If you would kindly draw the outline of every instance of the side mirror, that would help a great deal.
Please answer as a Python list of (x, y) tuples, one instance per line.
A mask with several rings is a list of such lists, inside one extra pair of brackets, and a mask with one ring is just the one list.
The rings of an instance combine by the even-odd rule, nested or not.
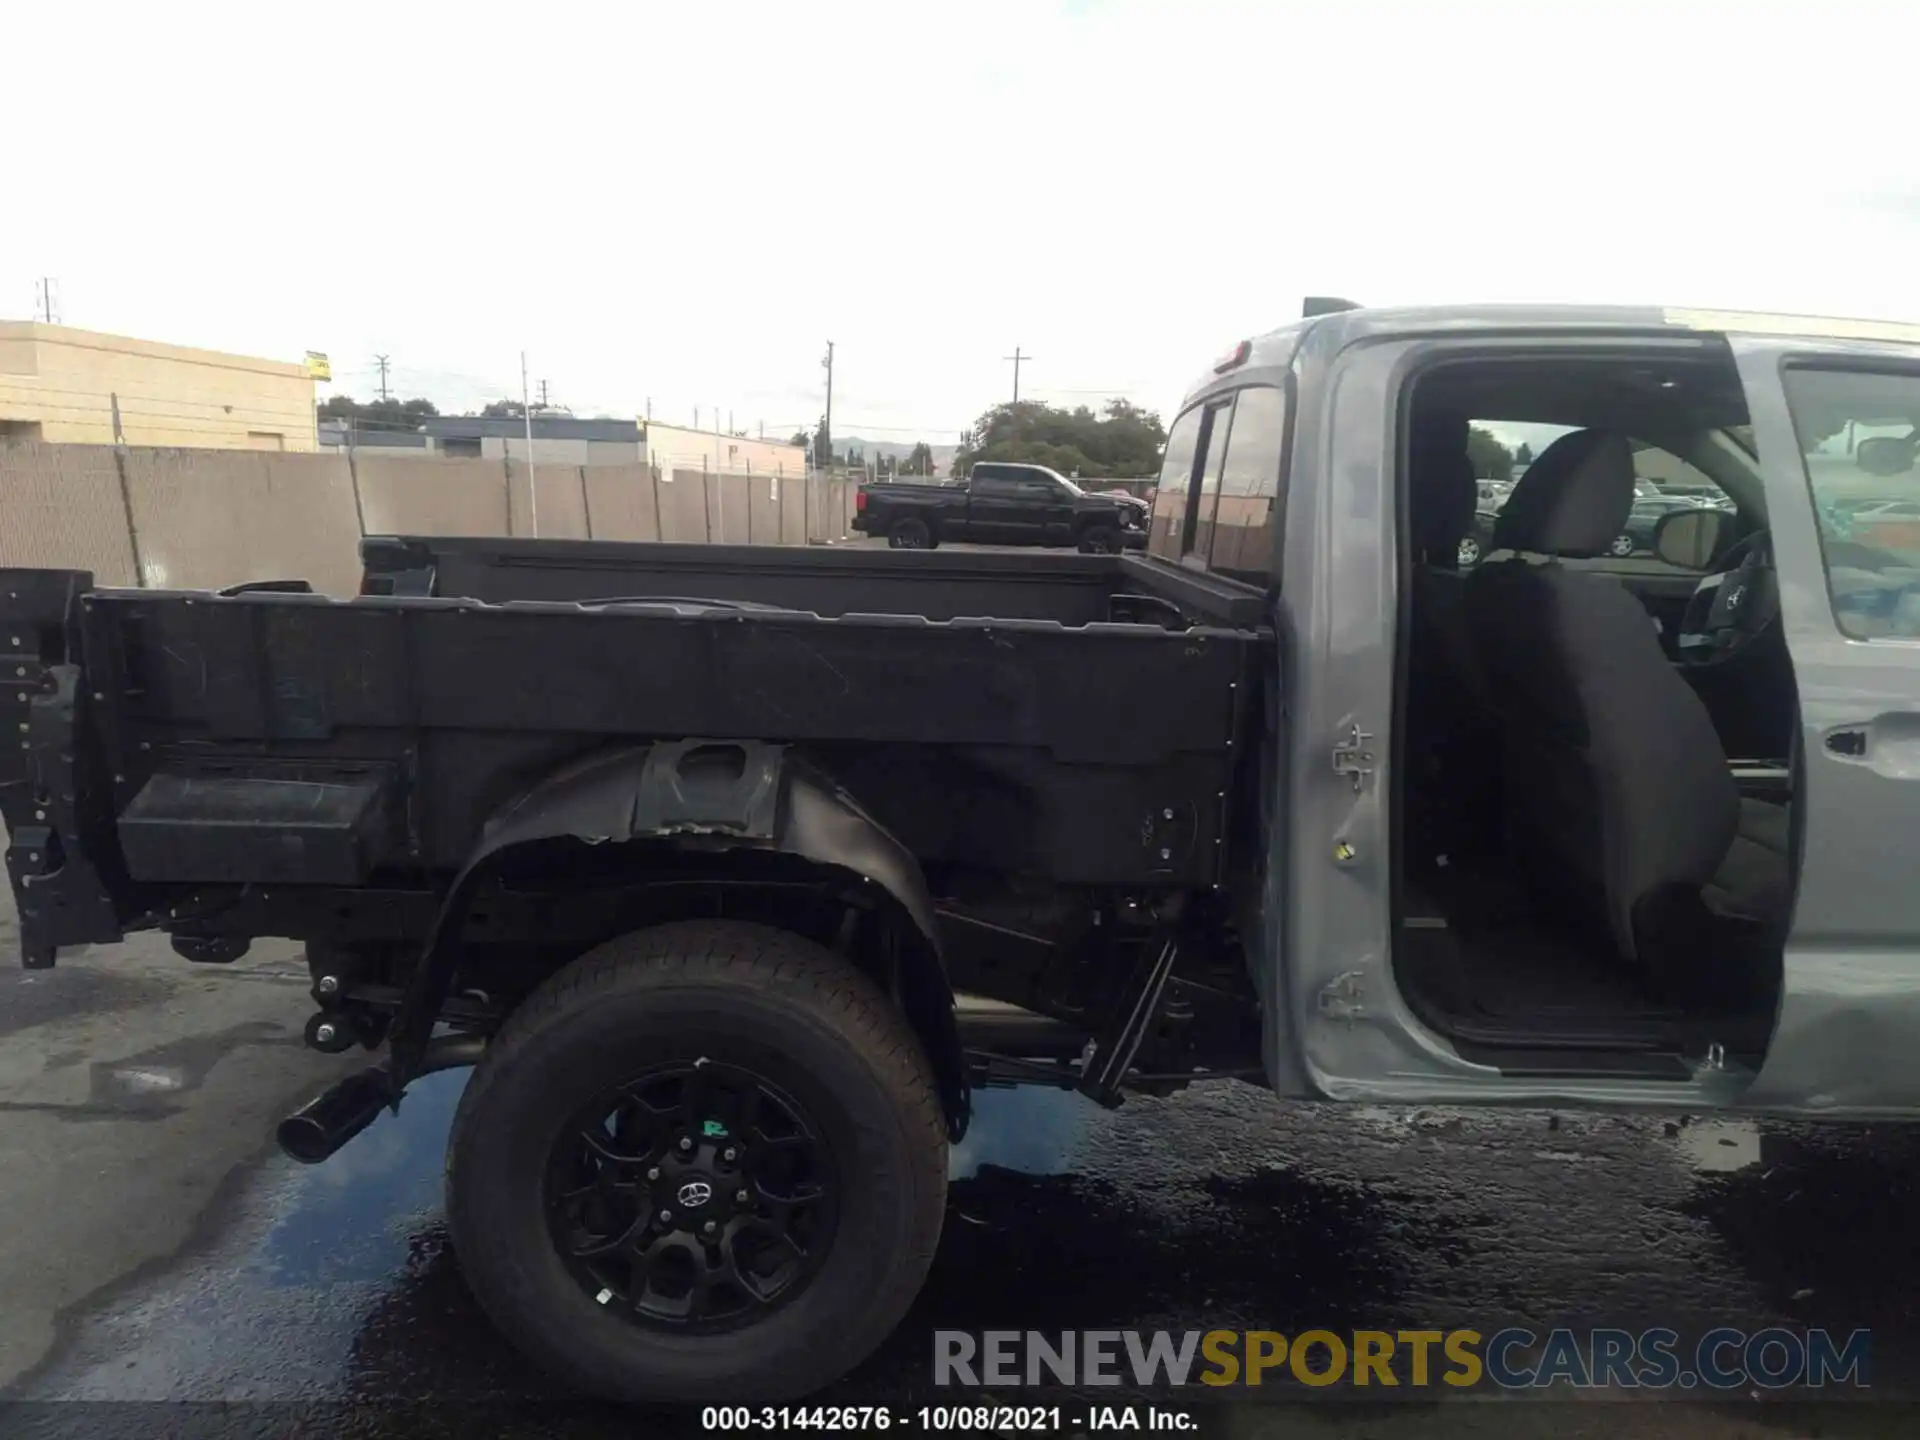
[(1855, 459), (1857, 466), (1866, 473), (1882, 478), (1895, 476), (1911, 472), (1916, 465), (1916, 440), (1910, 437), (1889, 437), (1883, 436), (1862, 440), (1856, 448)]
[(1724, 550), (1733, 537), (1737, 522), (1735, 514), (1716, 508), (1700, 508), (1673, 512), (1661, 518), (1654, 531), (1652, 549), (1655, 556), (1667, 564), (1687, 570), (1705, 571)]

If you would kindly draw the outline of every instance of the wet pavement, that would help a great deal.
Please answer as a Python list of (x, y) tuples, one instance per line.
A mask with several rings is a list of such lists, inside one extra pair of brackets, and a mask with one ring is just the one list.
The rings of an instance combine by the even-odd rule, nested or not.
[[(1705, 1329), (1717, 1324), (1873, 1327), (1876, 1394), (1920, 1392), (1920, 1264), (1913, 1237), (1920, 1134), (1536, 1112), (1410, 1111), (1285, 1105), (1243, 1086), (1211, 1085), (1106, 1112), (1072, 1095), (1031, 1090), (986, 1092), (974, 1131), (954, 1153), (955, 1186), (945, 1239), (924, 1294), (894, 1339), (823, 1400), (863, 1404), (951, 1400), (929, 1383), (933, 1328), (1396, 1329), (1576, 1325)], [(68, 1315), (54, 1351), (10, 1391), (20, 1400), (280, 1402), (223, 1411), (224, 1425), (245, 1433), (281, 1433), (290, 1415), (326, 1415), (326, 1426), (367, 1434), (433, 1433), (484, 1416), (492, 1433), (634, 1434), (635, 1414), (571, 1403), (499, 1340), (466, 1292), (439, 1217), (441, 1148), (465, 1071), (423, 1080), (401, 1107), (325, 1165), (306, 1169), (271, 1155), (234, 1176), (177, 1255)], [(1707, 1412), (1677, 1405), (1640, 1405), (1628, 1431), (1611, 1405), (1604, 1434), (1815, 1433), (1780, 1409)], [(1379, 1416), (1317, 1405), (1313, 1431), (1435, 1433), (1431, 1409)], [(1820, 1433), (1873, 1433), (1863, 1406), (1834, 1404)], [(694, 1430), (691, 1415), (648, 1416), (646, 1434)], [(1556, 1405), (1555, 1434), (1579, 1434)]]
[[(1871, 1327), (1873, 1404), (1838, 1399), (1807, 1412), (1778, 1404), (1420, 1402), (1364, 1408), (1345, 1387), (1312, 1396), (1336, 1402), (1211, 1413), (1233, 1434), (1397, 1435), (1526, 1433), (1691, 1436), (1920, 1434), (1920, 1410), (1884, 1402), (1920, 1398), (1920, 1128), (1674, 1120), (1636, 1115), (1299, 1105), (1228, 1083), (1108, 1110), (1046, 1089), (983, 1091), (972, 1133), (953, 1153), (954, 1185), (944, 1239), (925, 1291), (894, 1338), (822, 1400), (901, 1407), (956, 1399), (930, 1382), (934, 1329), (1471, 1329), (1581, 1327)], [(0, 973), (0, 1399), (0, 1432), (81, 1434), (214, 1433), (613, 1435), (697, 1433), (698, 1416), (586, 1406), (564, 1395), (499, 1339), (466, 1291), (440, 1216), (443, 1142), (466, 1072), (436, 1074), (326, 1165), (301, 1168), (269, 1147), (272, 1121), (361, 1058), (316, 1056), (299, 1045), (307, 977), (291, 946), (267, 946), (232, 968), (192, 967), (151, 937), (76, 958), (47, 974)]]

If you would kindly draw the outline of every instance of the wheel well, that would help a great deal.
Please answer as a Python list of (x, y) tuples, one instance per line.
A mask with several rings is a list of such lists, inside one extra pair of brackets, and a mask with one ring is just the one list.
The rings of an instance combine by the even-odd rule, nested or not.
[(465, 946), (453, 988), (495, 995), (511, 1009), (553, 971), (617, 935), (688, 919), (753, 922), (794, 933), (844, 958), (876, 983), (908, 1020), (925, 1047), (938, 1080), (952, 1136), (963, 1135), (968, 1117), (966, 1073), (948, 980), (937, 948), (894, 894), (851, 869), (774, 850), (743, 848), (699, 852), (662, 840), (635, 840), (602, 846), (558, 839), (517, 846), (496, 856), (494, 880), (471, 907), (484, 928), (496, 918), (488, 896), (513, 897), (498, 918), (530, 906), (548, 922), (531, 928), (508, 923), (493, 940)]

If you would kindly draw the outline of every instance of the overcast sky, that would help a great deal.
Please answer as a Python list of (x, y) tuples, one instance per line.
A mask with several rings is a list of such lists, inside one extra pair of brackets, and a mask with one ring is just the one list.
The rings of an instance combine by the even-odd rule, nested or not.
[(1490, 300), (1629, 301), (1920, 319), (1920, 108), (1912, 83), (1920, 5), (1632, 3), (1119, 3), (1022, 0), (564, 4), (95, 5), (71, 0), (7, 8), (0, 189), (0, 317), (30, 314), (37, 275), (55, 275), (62, 319), (76, 326), (292, 359), (327, 351), (341, 390), (369, 394), (372, 354), (392, 355), (398, 389), (459, 409), (519, 386), (519, 351), (575, 410), (710, 422), (715, 409), (783, 432), (820, 414), (825, 341), (836, 341), (836, 432), (945, 441), (1010, 390), (1015, 345), (1031, 354), (1022, 392), (1065, 403), (1123, 393), (1169, 414), (1192, 378), (1242, 336), (1288, 321), (1307, 292), (1385, 303)]

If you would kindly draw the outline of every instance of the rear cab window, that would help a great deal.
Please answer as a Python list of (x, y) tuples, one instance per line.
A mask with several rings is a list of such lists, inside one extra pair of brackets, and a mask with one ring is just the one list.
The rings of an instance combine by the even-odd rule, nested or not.
[(1229, 572), (1277, 573), (1274, 551), (1278, 493), (1284, 451), (1287, 413), (1285, 392), (1276, 387), (1255, 386), (1237, 393), (1227, 451), (1222, 461), (1209, 556), (1210, 567)]
[(1276, 385), (1249, 385), (1196, 403), (1179, 416), (1170, 432), (1156, 494), (1149, 552), (1159, 557), (1264, 581), (1276, 575), (1275, 530), (1286, 437), (1286, 393)]
[(1179, 415), (1170, 431), (1156, 488), (1148, 552), (1165, 559), (1177, 559), (1181, 553), (1189, 484), (1197, 453), (1202, 415), (1201, 407), (1196, 406)]

